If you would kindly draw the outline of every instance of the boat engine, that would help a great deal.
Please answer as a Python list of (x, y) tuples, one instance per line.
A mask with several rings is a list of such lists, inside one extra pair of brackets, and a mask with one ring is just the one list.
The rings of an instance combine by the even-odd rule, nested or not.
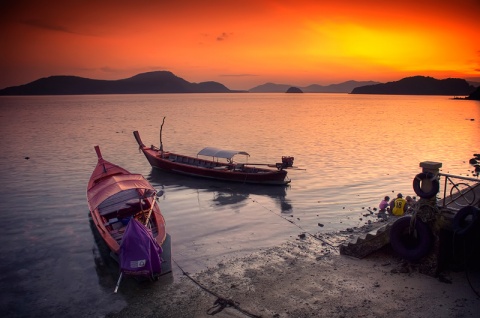
[(295, 157), (287, 156), (282, 156), (282, 163), (284, 168), (292, 167), (293, 166), (294, 158)]

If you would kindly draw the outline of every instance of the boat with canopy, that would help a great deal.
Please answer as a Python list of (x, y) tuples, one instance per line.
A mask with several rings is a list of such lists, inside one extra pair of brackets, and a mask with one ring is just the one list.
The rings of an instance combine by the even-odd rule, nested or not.
[[(176, 153), (163, 150), (162, 140), (160, 136), (160, 148), (153, 146), (147, 147), (143, 142), (138, 131), (134, 131), (133, 134), (141, 150), (152, 167), (176, 173), (197, 177), (226, 181), (270, 185), (286, 185), (291, 181), (287, 176), (287, 172), (284, 168), (291, 166), (291, 162), (284, 162), (283, 158), (286, 158), (293, 163), (293, 157), (283, 157), (282, 162), (274, 165), (275, 169), (271, 169), (259, 166), (263, 164), (250, 164), (246, 162), (241, 163), (234, 161), (234, 157), (238, 155), (243, 155), (247, 157), (251, 156), (246, 151), (229, 150), (212, 147), (208, 147), (204, 148), (198, 152), (196, 157)], [(212, 157), (207, 159), (201, 157)]]

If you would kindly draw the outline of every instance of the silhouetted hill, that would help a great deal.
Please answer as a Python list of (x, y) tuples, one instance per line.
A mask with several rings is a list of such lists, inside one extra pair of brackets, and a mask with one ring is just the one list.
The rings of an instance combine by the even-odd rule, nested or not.
[(473, 86), (476, 87), (480, 87), (480, 82), (475, 81), (471, 81), (466, 79), (466, 80), (468, 84)]
[(211, 82), (191, 83), (167, 71), (156, 71), (139, 74), (129, 78), (117, 80), (100, 80), (90, 79), (74, 76), (53, 76), (39, 79), (30, 83), (18, 86), (10, 87), (0, 90), (0, 95), (70, 95), (93, 94), (146, 94), (169, 93), (224, 93), (233, 92), (223, 85), (216, 82)]
[[(332, 84), (325, 86), (314, 84), (304, 87), (297, 87), (306, 93), (350, 93), (354, 88), (367, 85), (377, 84), (379, 82), (367, 81), (355, 81), (351, 80), (342, 83), (336, 84)], [(267, 83), (255, 87), (249, 90), (249, 92), (256, 93), (275, 93), (284, 92), (293, 85), (283, 84)]]
[(297, 87), (291, 87), (285, 92), (288, 93), (303, 93), (303, 91)]
[(403, 95), (468, 95), (476, 89), (472, 85), (468, 84), (465, 79), (451, 78), (440, 80), (431, 77), (417, 76), (413, 77), (408, 77), (397, 81), (380, 84), (364, 86), (353, 89), (352, 94), (380, 94)]
[(467, 97), (466, 98), (466, 99), (473, 100), (480, 100), (480, 87), (476, 87), (478, 88)]
[(260, 85), (250, 89), (248, 91), (252, 93), (282, 93), (289, 89), (288, 88), (292, 87), (292, 85), (284, 84), (266, 83), (261, 85)]
[(301, 88), (304, 92), (313, 93), (350, 93), (354, 88), (363, 86), (367, 85), (371, 85), (378, 84), (378, 82), (370, 81), (356, 81), (352, 80), (344, 82), (337, 84), (332, 84), (325, 86), (323, 86), (316, 84)]

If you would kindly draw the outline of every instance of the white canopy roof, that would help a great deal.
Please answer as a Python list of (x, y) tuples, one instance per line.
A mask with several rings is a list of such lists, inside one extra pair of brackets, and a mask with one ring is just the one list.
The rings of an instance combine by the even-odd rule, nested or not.
[(251, 156), (246, 152), (242, 151), (230, 150), (226, 150), (213, 147), (207, 147), (203, 149), (196, 155), (210, 156), (220, 158), (225, 158), (230, 159), (234, 156), (238, 154), (249, 156)]

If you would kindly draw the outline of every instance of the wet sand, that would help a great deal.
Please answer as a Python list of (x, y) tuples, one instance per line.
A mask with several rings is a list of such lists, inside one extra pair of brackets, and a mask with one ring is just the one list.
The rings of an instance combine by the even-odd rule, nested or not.
[(407, 263), (397, 257), (389, 245), (361, 260), (339, 254), (337, 246), (353, 234), (346, 231), (330, 235), (299, 237), (282, 245), (241, 258), (229, 260), (199, 273), (183, 275), (178, 279), (173, 279), (167, 275), (161, 278), (160, 282), (141, 284), (128, 284), (128, 306), (119, 312), (111, 313), (106, 317), (213, 317), (259, 317), (459, 317), (478, 317), (480, 310), (480, 299), (477, 294), (480, 290), (480, 275), (478, 266), (474, 272), (469, 271), (469, 280), (465, 271), (443, 271), (441, 277), (432, 277), (420, 273), (414, 264)]

